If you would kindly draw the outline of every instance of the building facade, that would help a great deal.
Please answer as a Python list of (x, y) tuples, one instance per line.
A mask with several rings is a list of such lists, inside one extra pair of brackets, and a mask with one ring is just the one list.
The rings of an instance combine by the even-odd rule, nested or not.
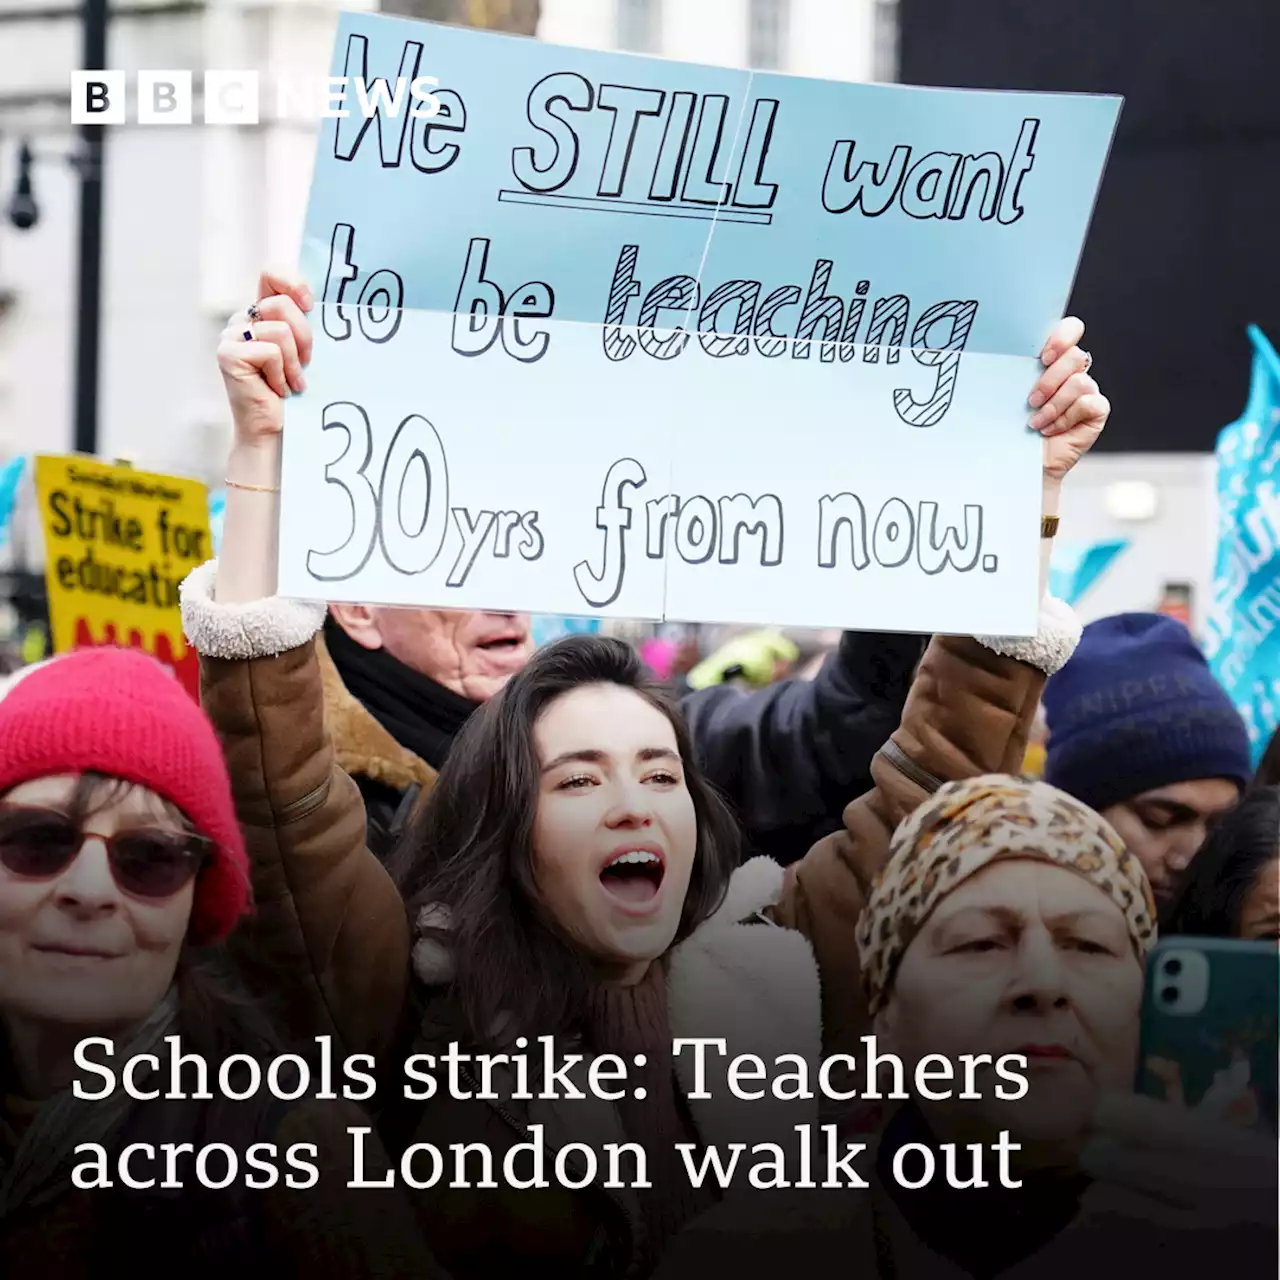
[[(99, 425), (99, 454), (130, 459), (139, 467), (213, 478), (226, 449), (228, 427), (213, 352), (227, 315), (250, 299), (263, 264), (289, 270), (296, 261), (314, 147), (314, 126), (298, 121), (265, 119), (261, 125), (224, 128), (123, 124), (105, 130)], [(13, 190), (20, 141), (29, 140), (36, 159), (30, 174), (40, 218), (26, 231), (0, 220), (0, 292), (7, 300), (0, 315), (0, 451), (64, 450), (72, 444), (78, 205), (75, 136), (70, 123), (68, 80), (80, 61), (80, 7), (0, 0), (4, 77), (0, 84), (0, 200)], [(265, 87), (277, 76), (326, 76), (338, 7), (324, 3), (150, 3), (113, 5), (107, 62), (131, 75), (140, 69), (189, 69), (196, 72), (195, 120), (201, 120), (200, 73), (206, 69), (256, 69)]]
[(625, 50), (711, 64), (778, 70), (816, 77), (857, 81), (893, 79), (893, 35), (896, 0), (695, 0), (542, 0), (541, 38), (593, 48)]

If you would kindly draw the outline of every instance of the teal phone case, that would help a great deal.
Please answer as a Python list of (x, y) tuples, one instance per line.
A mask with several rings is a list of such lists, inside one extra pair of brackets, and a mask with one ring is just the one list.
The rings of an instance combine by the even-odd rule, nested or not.
[(1174, 936), (1159, 943), (1149, 956), (1143, 1002), (1137, 1087), (1142, 1094), (1212, 1111), (1250, 1127), (1277, 1129), (1277, 1041), (1280, 1034), (1280, 950), (1274, 943)]

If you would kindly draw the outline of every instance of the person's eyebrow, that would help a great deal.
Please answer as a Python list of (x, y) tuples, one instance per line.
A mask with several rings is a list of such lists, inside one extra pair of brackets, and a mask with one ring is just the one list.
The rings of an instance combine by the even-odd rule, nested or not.
[(545, 774), (566, 764), (575, 762), (597, 764), (604, 764), (607, 759), (606, 753), (597, 749), (582, 749), (563, 753), (553, 759), (543, 766), (541, 772)]
[(1081, 923), (1101, 920), (1114, 924), (1118, 928), (1124, 927), (1123, 919), (1116, 919), (1104, 905), (1086, 907), (1064, 912), (1052, 914), (1046, 917), (1048, 923), (1055, 927), (1070, 927)]
[[(563, 753), (550, 761), (542, 767), (541, 772), (545, 774), (566, 764), (576, 762), (603, 765), (609, 761), (608, 753), (598, 749), (581, 749)], [(636, 754), (636, 759), (642, 762), (664, 759), (679, 762), (680, 756), (672, 748), (652, 746), (639, 749)]]
[(939, 923), (939, 932), (944, 932), (954, 926), (970, 922), (975, 915), (996, 923), (1004, 927), (1018, 927), (1025, 921), (1024, 913), (1017, 909), (999, 906), (973, 906), (963, 908)]

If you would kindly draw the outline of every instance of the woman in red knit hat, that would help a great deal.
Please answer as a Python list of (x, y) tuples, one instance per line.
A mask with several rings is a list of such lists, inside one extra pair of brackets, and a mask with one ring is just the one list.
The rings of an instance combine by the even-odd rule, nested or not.
[[(350, 1144), (345, 1128), (363, 1121), (353, 1104), (281, 1103), (265, 1085), (238, 1101), (254, 1071), (278, 1052), (268, 1023), (215, 974), (216, 950), (250, 905), (247, 858), (219, 745), (204, 713), (163, 667), (137, 651), (105, 648), (82, 651), (22, 670), (0, 686), (0, 1250), (40, 1275), (96, 1274), (101, 1263), (144, 1276), (189, 1258), (198, 1274), (269, 1262), (286, 1273), (419, 1275), (432, 1268), (408, 1207), (394, 1197), (353, 1206), (344, 1175)], [(198, 1084), (195, 1065), (183, 1067), (184, 1099), (173, 1096), (171, 1059), (181, 1052), (203, 1058), (211, 1084)], [(259, 1142), (275, 1143), (276, 1185), (244, 1157)], [(298, 1143), (312, 1143), (315, 1186), (283, 1154)], [(125, 1062), (152, 1054), (125, 1089)], [(219, 1142), (226, 1148), (201, 1168), (199, 1152)], [(234, 1160), (239, 1170), (229, 1189), (215, 1189)], [(185, 1144), (169, 1166), (165, 1143)], [(104, 1066), (118, 1082), (104, 1085)]]

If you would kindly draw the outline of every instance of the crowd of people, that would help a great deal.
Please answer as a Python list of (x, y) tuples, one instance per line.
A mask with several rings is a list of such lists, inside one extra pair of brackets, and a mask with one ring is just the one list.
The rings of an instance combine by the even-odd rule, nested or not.
[[(1129, 1248), (1163, 1271), (1198, 1275), (1228, 1256), (1237, 1274), (1275, 1274), (1275, 1119), (1136, 1093), (1146, 960), (1160, 935), (1280, 941), (1280, 772), (1273, 747), (1255, 777), (1246, 729), (1185, 627), (1153, 614), (1125, 614), (1084, 626), (1044, 589), (1053, 534), (1038, 528), (1043, 601), (1034, 638), (844, 634), (816, 671), (745, 688), (701, 674), (666, 688), (622, 639), (575, 635), (535, 649), (527, 617), (284, 600), (274, 586), (284, 400), (305, 386), (314, 299), (306, 286), (264, 276), (253, 316), (233, 316), (217, 353), (235, 426), (221, 553), (183, 583), (183, 630), (202, 661), (199, 707), (147, 656), (90, 649), (19, 670), (0, 692), (0, 1238), (33, 1274), (88, 1276), (113, 1271), (395, 1276), (776, 1274), (813, 1249), (866, 1276), (1044, 1277), (1078, 1273)], [(707, 1061), (709, 1080), (737, 1053), (816, 1062), (847, 1053), (855, 1081), (870, 1034), (911, 1068), (932, 1056), (1027, 1054), (1027, 1096), (841, 1104), (799, 1095), (740, 1102), (720, 1077), (696, 1085), (673, 1043), (713, 1036), (730, 1050)], [(324, 1043), (371, 1066), (365, 1097), (146, 1099), (117, 1088), (103, 1101), (76, 1096), (85, 1038), (102, 1036), (164, 1077), (180, 1047), (241, 1075), (287, 1054), (309, 1062)], [(550, 1154), (632, 1140), (649, 1151), (649, 1185), (432, 1186), (351, 1192), (351, 1128), (363, 1128), (362, 1180), (390, 1177), (414, 1144), (479, 1144), (498, 1161), (535, 1132)], [(868, 1143), (871, 1191), (733, 1194), (687, 1178), (676, 1146), (790, 1145), (801, 1125)], [(517, 1086), (511, 1055), (477, 1096), (404, 1097), (398, 1070), (411, 1055), (513, 1051), (547, 1036), (578, 1053), (577, 1080), (609, 1053), (638, 1068), (617, 1101), (550, 1099)], [(87, 1142), (118, 1158), (143, 1143), (217, 1144), (235, 1155), (311, 1144), (324, 1173), (309, 1184), (210, 1190), (168, 1177), (87, 1187), (72, 1173)], [(1063, 482), (1103, 429), (1110, 409), (1090, 374), (1080, 321), (1064, 319), (1047, 341), (1031, 402), (1044, 446), (1041, 511), (1053, 518)], [(1022, 1188), (906, 1190), (886, 1172), (906, 1145), (992, 1144), (1013, 1134)], [(1042, 780), (1023, 775), (1029, 737), (1041, 707), (1049, 728)]]

